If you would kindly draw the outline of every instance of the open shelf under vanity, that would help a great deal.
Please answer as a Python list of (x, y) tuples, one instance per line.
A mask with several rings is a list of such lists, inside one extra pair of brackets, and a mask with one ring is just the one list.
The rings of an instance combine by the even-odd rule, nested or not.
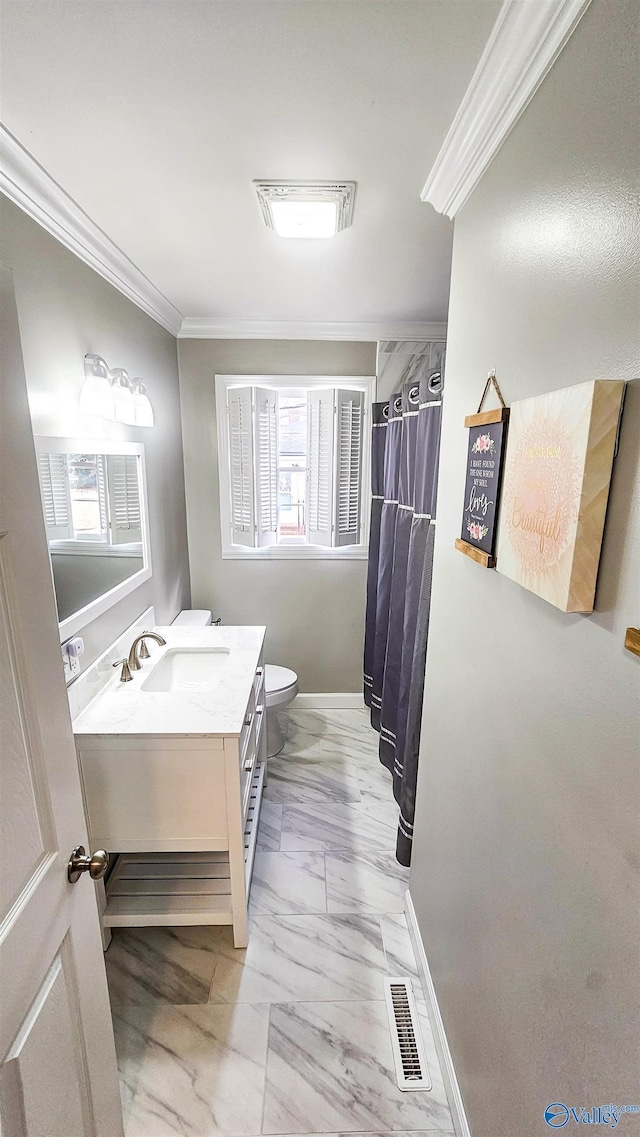
[[(101, 919), (106, 928), (132, 928), (157, 924), (229, 924), (233, 922), (231, 868), (227, 850), (209, 852), (197, 850), (191, 853), (120, 853), (107, 883), (107, 907)], [(265, 762), (260, 762), (252, 774), (246, 820), (244, 824), (244, 880), (249, 897), (265, 772)]]
[[(232, 888), (229, 851), (217, 851), (169, 852), (135, 852), (118, 854), (106, 886), (106, 908), (103, 914), (104, 927), (228, 924), (233, 923)], [(256, 765), (250, 782), (244, 832), (245, 889), (248, 900), (256, 845), (261, 800), (266, 764), (264, 760)]]

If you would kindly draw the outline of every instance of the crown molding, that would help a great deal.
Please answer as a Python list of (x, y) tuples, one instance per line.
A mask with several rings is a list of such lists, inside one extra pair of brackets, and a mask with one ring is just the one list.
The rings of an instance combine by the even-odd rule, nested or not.
[(504, 0), (494, 27), (450, 129), (440, 150), (421, 194), (422, 201), (431, 203), (437, 211), (453, 218), (461, 209), (560, 53), (589, 5), (590, 0)]
[(178, 338), (215, 339), (259, 339), (376, 341), (385, 340), (446, 340), (447, 322), (320, 322), (224, 320), (205, 317), (185, 317)]
[(4, 125), (0, 122), (0, 147), (3, 155), (0, 164), (0, 190), (43, 228), (157, 322), (174, 335), (178, 335), (182, 322), (182, 315), (171, 303), (90, 218), (22, 145)]

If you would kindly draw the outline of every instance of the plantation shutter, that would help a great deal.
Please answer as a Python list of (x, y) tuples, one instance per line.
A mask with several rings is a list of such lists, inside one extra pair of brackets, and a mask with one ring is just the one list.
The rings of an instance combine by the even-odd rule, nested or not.
[(39, 473), (44, 515), (47, 537), (49, 541), (74, 538), (67, 461), (65, 454), (40, 454), (38, 458)]
[(334, 390), (309, 391), (308, 400), (308, 539), (309, 544), (331, 546), (333, 542), (333, 481), (334, 425)]
[(107, 481), (111, 530), (111, 544), (115, 545), (127, 543), (141, 542), (142, 538), (140, 497), (139, 492), (138, 459), (136, 455), (107, 455)]
[(254, 491), (252, 414), (252, 388), (229, 388), (228, 396), (229, 449), (231, 522), (232, 538), (233, 543), (254, 547), (256, 542)]
[(277, 542), (278, 530), (278, 414), (277, 395), (276, 391), (260, 388), (254, 388), (254, 425), (255, 485), (256, 545), (261, 546), (273, 545)]
[(106, 464), (104, 455), (100, 454), (96, 456), (96, 473), (100, 523), (101, 541), (108, 541), (108, 493)]
[(333, 545), (338, 546), (358, 544), (360, 540), (361, 518), (363, 428), (364, 406), (364, 392), (352, 390), (335, 390), (336, 408), (335, 481), (334, 485), (335, 501), (335, 528)]

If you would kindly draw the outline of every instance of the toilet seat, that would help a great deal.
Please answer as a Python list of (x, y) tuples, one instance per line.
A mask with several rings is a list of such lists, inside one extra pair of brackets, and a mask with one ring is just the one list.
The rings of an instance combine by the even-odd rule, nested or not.
[(286, 689), (297, 683), (297, 674), (290, 669), (277, 665), (265, 664), (265, 688), (268, 693), (275, 693)]
[(276, 665), (265, 664), (265, 691), (267, 708), (290, 703), (297, 692), (298, 677), (295, 672), (290, 669)]

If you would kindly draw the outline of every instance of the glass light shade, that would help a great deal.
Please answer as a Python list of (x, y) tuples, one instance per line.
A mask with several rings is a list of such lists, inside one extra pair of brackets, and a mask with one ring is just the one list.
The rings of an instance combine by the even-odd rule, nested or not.
[(133, 379), (131, 382), (135, 412), (135, 424), (139, 426), (151, 428), (155, 426), (153, 409), (147, 394), (147, 389), (144, 383), (139, 379)]
[(113, 392), (109, 381), (106, 377), (98, 375), (89, 375), (85, 380), (81, 389), (79, 401), (79, 410), (81, 414), (91, 415), (113, 420), (114, 416), (114, 405)]
[(334, 236), (337, 231), (337, 204), (333, 201), (310, 201), (286, 199), (282, 200), (272, 200), (270, 204), (275, 230), (279, 236), (289, 238), (326, 238)]
[(135, 425), (136, 421), (134, 398), (131, 390), (127, 373), (122, 368), (112, 372), (112, 390), (115, 416), (115, 420), (128, 425)]

